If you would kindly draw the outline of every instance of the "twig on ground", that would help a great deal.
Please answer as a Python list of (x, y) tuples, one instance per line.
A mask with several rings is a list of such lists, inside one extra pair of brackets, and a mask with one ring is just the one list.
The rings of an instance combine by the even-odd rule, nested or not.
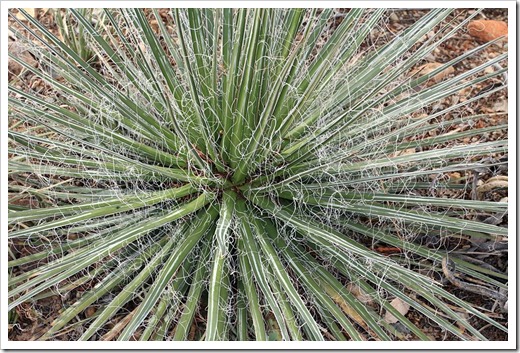
[(455, 269), (455, 265), (453, 261), (449, 260), (448, 257), (444, 257), (442, 261), (442, 268), (445, 275), (452, 284), (457, 287), (464, 290), (498, 300), (499, 302), (504, 303), (508, 300), (507, 296), (499, 292), (483, 286), (472, 284), (467, 283), (459, 280), (455, 276), (452, 271), (449, 267)]

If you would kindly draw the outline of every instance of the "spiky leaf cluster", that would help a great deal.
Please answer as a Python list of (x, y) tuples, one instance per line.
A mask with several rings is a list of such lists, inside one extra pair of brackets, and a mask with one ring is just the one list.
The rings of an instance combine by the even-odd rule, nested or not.
[[(461, 339), (487, 339), (461, 312), (506, 331), (505, 327), (441, 285), (442, 261), (449, 255), (439, 242), (427, 243), (423, 239), (496, 239), (507, 234), (507, 229), (478, 221), (473, 214), (507, 212), (507, 203), (444, 198), (438, 190), (458, 191), (466, 185), (444, 180), (447, 173), (487, 168), (481, 160), (507, 152), (507, 140), (461, 144), (460, 139), (508, 127), (502, 125), (423, 138), (435, 122), (443, 130), (479, 118), (464, 111), (465, 107), (505, 87), (497, 87), (441, 109), (432, 111), (429, 106), (462, 90), (494, 78), (500, 78), (507, 69), (485, 70), (507, 59), (505, 54), (440, 81), (431, 81), (436, 74), (475, 55), (493, 43), (488, 43), (451, 60), (429, 74), (409, 75), (434, 49), (464, 27), (474, 14), (461, 19), (445, 9), (434, 9), (381, 45), (370, 42), (389, 14), (383, 9), (351, 9), (341, 14), (331, 9), (174, 9), (168, 11), (133, 9), (94, 11), (95, 24), (80, 11), (70, 9), (67, 16), (82, 30), (76, 33), (97, 61), (86, 62), (71, 45), (22, 10), (26, 20), (13, 16), (13, 31), (39, 61), (37, 68), (12, 55), (28, 75), (42, 79), (48, 89), (43, 93), (10, 84), (9, 117), (24, 124), (11, 127), (9, 171), (12, 181), (10, 191), (18, 194), (10, 203), (9, 311), (57, 294), (67, 303), (72, 292), (79, 298), (58, 315), (40, 339), (51, 339), (80, 326), (76, 339), (161, 340), (364, 340), (433, 339), (390, 303), (396, 297), (434, 325)], [(458, 273), (472, 277), (492, 289), (507, 288), (503, 274), (450, 255)], [(381, 245), (401, 251), (391, 256), (376, 251)], [(387, 311), (401, 324), (399, 328), (384, 318)], [(16, 201), (28, 194), (34, 202), (27, 205)], [(93, 306), (96, 313), (83, 316)]]

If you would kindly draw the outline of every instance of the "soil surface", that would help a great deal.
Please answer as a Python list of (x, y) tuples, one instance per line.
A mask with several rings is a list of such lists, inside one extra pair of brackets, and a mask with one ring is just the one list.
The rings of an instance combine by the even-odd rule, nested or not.
[[(38, 300), (36, 305), (23, 304), (17, 307), (14, 318), (10, 315), (9, 340), (24, 341), (38, 339), (54, 319), (95, 283), (88, 282), (69, 293), (66, 297), (52, 296)], [(507, 272), (508, 260), (507, 239), (504, 240), (506, 248), (481, 243), (476, 249), (474, 243), (459, 240), (452, 244), (445, 244), (446, 247), (477, 262), (488, 264), (502, 272)], [(483, 114), (483, 118), (474, 122), (479, 128), (507, 123), (507, 90), (503, 90), (467, 106), (468, 114)], [(372, 33), (365, 46), (379, 45), (394, 37), (397, 32), (410, 25), (425, 14), (426, 10), (408, 9), (401, 9), (391, 12), (385, 24)], [(429, 64), (445, 63), (478, 46), (479, 42), (465, 31), (461, 31), (457, 35), (447, 41), (426, 58)], [(495, 319), (507, 327), (508, 315), (500, 310), (495, 300), (465, 290), (446, 281), (445, 288)], [(22, 89), (53, 93), (42, 80), (33, 75), (21, 72), (21, 68), (12, 63), (9, 69), (9, 80), (11, 84)], [(448, 75), (457, 75), (507, 51), (507, 44), (490, 46), (479, 55), (471, 56), (462, 62), (453, 66)], [(487, 81), (484, 85), (471, 87), (457, 95), (445, 100), (430, 108), (435, 111), (464, 100), (468, 97), (504, 84), (506, 77), (501, 77), (491, 82)], [(454, 180), (465, 180), (469, 178), (477, 186), (485, 184), (490, 178), (501, 177), (507, 181), (508, 171), (507, 165), (485, 172), (470, 172), (466, 175), (455, 172), (448, 176)], [(487, 190), (481, 193), (462, 191), (457, 194), (447, 194), (445, 190), (439, 190), (437, 196), (495, 201), (504, 200), (507, 196), (507, 188)], [(438, 329), (412, 309), (406, 316), (424, 330), (434, 340), (456, 340), (459, 339)], [(75, 324), (54, 339), (59, 340), (73, 340), (78, 339), (82, 320), (95, 314), (96, 309), (93, 305), (78, 317)], [(490, 340), (507, 341), (507, 334), (484, 322), (474, 322), (469, 317), (471, 323)], [(38, 9), (34, 13), (37, 18), (54, 33), (58, 32), (54, 17), (49, 9)], [(481, 142), (506, 139), (508, 130), (504, 129), (476, 137), (467, 137), (461, 142), (470, 143), (479, 138)], [(489, 19), (507, 22), (507, 9), (489, 9), (476, 16), (475, 19)], [(15, 52), (31, 64), (39, 65), (33, 57), (13, 40), (9, 46), (9, 52)], [(449, 132), (433, 121), (428, 136), (434, 136)], [(507, 228), (507, 215), (499, 215), (496, 220), (481, 219)], [(22, 198), (11, 202), (23, 206), (36, 206), (34, 199)], [(337, 26), (342, 20), (341, 14), (349, 9), (337, 9), (338, 15), (331, 27)], [(450, 131), (465, 131), (469, 126), (450, 126)], [(494, 156), (494, 159), (507, 162), (508, 155)], [(457, 23), (457, 16), (464, 11), (459, 9), (452, 15), (452, 19)], [(114, 327), (125, 316), (117, 316), (113, 320)], [(12, 185), (23, 184), (21, 180), (10, 179)], [(136, 306), (132, 303), (127, 303), (129, 313)], [(27, 127), (22, 125), (14, 128), (22, 131)], [(20, 246), (17, 251), (28, 251), (26, 247)], [(161, 12), (166, 19), (167, 9)], [(471, 281), (471, 278), (459, 278), (464, 281)], [(18, 122), (10, 119), (11, 126)], [(492, 67), (489, 72), (498, 68)], [(18, 269), (22, 271), (29, 269)]]

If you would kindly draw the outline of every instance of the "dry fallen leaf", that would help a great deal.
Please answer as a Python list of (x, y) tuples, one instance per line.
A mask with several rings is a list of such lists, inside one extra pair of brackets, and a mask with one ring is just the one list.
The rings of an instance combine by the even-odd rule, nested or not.
[(493, 106), (493, 110), (496, 112), (503, 112), (508, 113), (508, 100), (506, 99), (504, 100), (500, 100), (494, 103)]
[(394, 153), (389, 156), (390, 158), (394, 158), (394, 157), (410, 155), (415, 153), (416, 151), (416, 149), (415, 148), (411, 148), (409, 149), (401, 150)]
[[(407, 314), (410, 308), (410, 305), (399, 298), (394, 298), (390, 303), (396, 310), (404, 316)], [(384, 317), (384, 319), (387, 323), (391, 324), (395, 323), (399, 321), (396, 317), (389, 312), (387, 311)]]
[(349, 292), (353, 295), (361, 302), (365, 304), (369, 304), (373, 303), (372, 297), (364, 291), (357, 285), (353, 283), (349, 283), (346, 288)]
[(461, 182), (462, 174), (458, 172), (454, 172), (452, 173), (448, 173), (450, 180), (450, 181), (457, 182)]
[[(15, 41), (9, 40), (8, 45), (8, 52), (15, 57), (19, 58), (27, 64), (31, 66), (36, 67), (37, 66), (37, 62), (32, 56), (28, 50), (26, 45), (25, 45), (20, 41)], [(19, 75), (23, 71), (23, 66), (18, 63), (9, 57), (8, 62), (8, 72), (9, 80), (13, 76)]]
[(96, 310), (96, 308), (92, 306), (88, 307), (85, 311), (85, 317), (87, 318), (91, 317), (95, 314)]
[(469, 314), (467, 313), (462, 313), (460, 312), (456, 314), (460, 317), (460, 321), (457, 321), (456, 323), (459, 329), (459, 333), (464, 334), (466, 330), (466, 328), (463, 323), (463, 322), (467, 322), (469, 318)]
[[(416, 76), (418, 77), (429, 74), (440, 67), (444, 65), (443, 63), (431, 62), (433, 63), (427, 63), (412, 71), (412, 76)], [(439, 82), (446, 77), (451, 74), (455, 71), (453, 67), (449, 66), (434, 76), (433, 79), (435, 82)]]
[[(38, 9), (36, 8), (23, 8), (29, 15), (35, 18)], [(20, 12), (19, 11), (16, 15), (16, 18), (20, 20), (26, 20), (25, 16)]]
[(324, 289), (331, 297), (334, 302), (339, 305), (343, 312), (358, 324), (366, 330), (367, 326), (362, 316), (344, 300), (340, 294), (330, 286), (326, 285), (325, 284)]
[(78, 236), (76, 233), (72, 233), (67, 235), (67, 240), (71, 240), (69, 241), (75, 240), (79, 237)]

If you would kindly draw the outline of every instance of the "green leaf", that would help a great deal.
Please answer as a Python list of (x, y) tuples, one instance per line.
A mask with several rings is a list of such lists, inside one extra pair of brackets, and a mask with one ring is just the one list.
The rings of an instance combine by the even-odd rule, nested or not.
[(203, 216), (199, 218), (197, 222), (193, 223), (190, 228), (186, 230), (186, 236), (183, 242), (178, 245), (171, 253), (164, 265), (162, 269), (156, 277), (154, 282), (149, 288), (144, 299), (132, 318), (118, 338), (118, 340), (128, 340), (136, 329), (150, 312), (157, 302), (167, 285), (175, 275), (181, 265), (186, 258), (192, 251), (195, 246), (206, 233), (215, 218), (217, 213), (215, 208), (210, 208)]
[(271, 243), (267, 240), (267, 236), (261, 224), (252, 216), (251, 216), (256, 232), (256, 238), (271, 266), (278, 280), (290, 299), (292, 304), (296, 307), (301, 316), (306, 328), (310, 331), (312, 340), (323, 340), (323, 336), (318, 325), (306, 307), (302, 299), (297, 292), (293, 285), (291, 280)]

